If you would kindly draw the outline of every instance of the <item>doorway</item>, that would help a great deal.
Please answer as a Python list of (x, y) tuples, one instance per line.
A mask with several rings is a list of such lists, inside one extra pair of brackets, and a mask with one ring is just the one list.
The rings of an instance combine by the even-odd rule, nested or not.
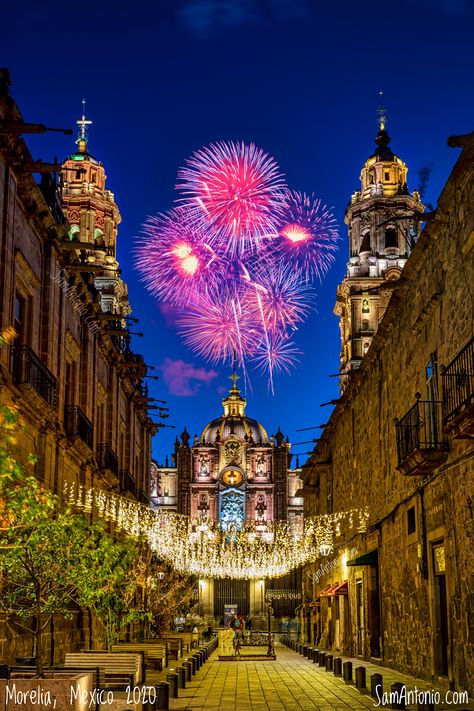
[(364, 615), (363, 596), (362, 579), (356, 579), (356, 612), (357, 634), (357, 656), (363, 656), (364, 624)]
[(448, 653), (450, 640), (449, 635), (446, 580), (445, 557), (444, 541), (439, 541), (432, 545), (433, 592), (434, 632), (434, 669), (436, 674), (444, 676), (448, 676)]

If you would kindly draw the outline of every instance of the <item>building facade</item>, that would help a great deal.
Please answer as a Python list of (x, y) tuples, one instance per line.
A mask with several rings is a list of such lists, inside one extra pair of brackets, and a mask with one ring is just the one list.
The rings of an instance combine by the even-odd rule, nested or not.
[[(474, 595), (473, 503), (474, 499), (473, 435), (474, 431), (474, 306), (471, 294), (474, 277), (474, 135), (451, 138), (449, 144), (463, 149), (441, 195), (436, 210), (426, 217), (426, 226), (403, 259), (403, 272), (391, 288), (381, 315), (379, 310), (368, 348), (359, 351), (357, 369), (349, 378), (320, 441), (303, 469), (305, 516), (368, 507), (370, 524), (364, 535), (342, 530), (330, 555), (304, 569), (304, 603), (301, 613), (303, 638), (323, 648), (381, 663), (397, 670), (463, 690), (474, 691), (474, 626), (472, 614)], [(347, 276), (338, 291), (338, 311), (344, 324), (341, 363), (347, 369), (354, 354), (348, 347), (347, 332), (357, 338), (357, 323), (349, 324), (347, 308), (340, 301), (351, 280)], [(408, 223), (403, 228), (409, 230), (414, 213), (422, 207), (403, 190)], [(358, 205), (351, 202), (347, 214), (351, 226)]]
[[(236, 527), (251, 526), (258, 533), (264, 534), (269, 523), (276, 520), (301, 521), (303, 500), (298, 493), (302, 485), (299, 467), (291, 468), (291, 446), (280, 430), (269, 438), (262, 424), (246, 415), (246, 401), (236, 386), (237, 375), (233, 374), (233, 387), (223, 401), (223, 414), (206, 425), (200, 437), (195, 435), (193, 442), (186, 429), (176, 441), (172, 467), (153, 464), (150, 490), (152, 508), (175, 511), (188, 516), (199, 525), (218, 520), (222, 530), (226, 530), (232, 525)], [(242, 614), (251, 616), (255, 623), (263, 622), (267, 603), (273, 591), (291, 590), (293, 595), (298, 594), (300, 577), (298, 572), (275, 581), (200, 580), (200, 611), (202, 615), (218, 624), (222, 621), (225, 606), (235, 605)], [(291, 615), (298, 603), (292, 596), (285, 605), (281, 591), (278, 602), (274, 604), (276, 616)]]
[[(126, 285), (120, 276), (116, 256), (117, 229), (121, 218), (112, 192), (105, 187), (104, 166), (88, 152), (85, 116), (79, 122), (77, 149), (62, 165), (34, 163), (21, 134), (44, 130), (44, 126), (25, 124), (17, 106), (9, 93), (8, 73), (2, 69), (0, 81), (0, 332), (10, 337), (0, 350), (0, 404), (16, 408), (22, 421), (14, 456), (26, 469), (61, 497), (66, 482), (114, 491), (147, 503), (151, 454), (151, 438), (156, 429), (147, 412), (146, 367), (142, 356), (132, 351), (126, 318), (130, 312)], [(22, 638), (12, 641), (2, 626), (3, 659), (21, 652)], [(82, 622), (68, 632), (71, 648), (81, 645), (85, 633)], [(63, 640), (56, 634), (56, 654), (61, 656)], [(34, 173), (40, 173), (40, 182), (35, 181)]]

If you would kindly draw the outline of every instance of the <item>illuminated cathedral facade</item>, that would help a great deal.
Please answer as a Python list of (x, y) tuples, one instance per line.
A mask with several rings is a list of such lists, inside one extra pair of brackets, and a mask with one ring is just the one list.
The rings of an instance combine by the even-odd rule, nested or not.
[[(152, 464), (150, 501), (154, 510), (173, 510), (191, 517), (197, 526), (217, 521), (223, 531), (232, 525), (239, 529), (243, 526), (252, 527), (257, 535), (267, 536), (270, 523), (277, 520), (286, 520), (295, 526), (302, 521), (303, 503), (300, 492), (302, 485), (300, 467), (291, 468), (291, 445), (280, 431), (269, 437), (261, 424), (245, 414), (246, 400), (236, 385), (237, 376), (233, 374), (233, 387), (223, 401), (223, 414), (206, 425), (200, 437), (195, 434), (193, 443), (186, 429), (176, 440), (172, 466)], [(267, 602), (272, 603), (276, 617), (291, 616), (298, 603), (300, 576), (298, 572), (276, 580), (199, 580), (200, 614), (216, 624), (221, 623), (226, 607), (235, 606), (240, 614), (251, 616), (255, 626), (264, 620)]]

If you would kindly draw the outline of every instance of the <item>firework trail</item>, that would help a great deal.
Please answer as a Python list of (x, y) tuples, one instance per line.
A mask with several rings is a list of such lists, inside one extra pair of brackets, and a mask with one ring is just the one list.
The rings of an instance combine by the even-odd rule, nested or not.
[(289, 373), (299, 353), (291, 337), (313, 309), (314, 294), (311, 284), (317, 276), (320, 280), (333, 261), (338, 239), (337, 228), (332, 212), (315, 197), (289, 190), (285, 185), (276, 162), (253, 144), (222, 142), (197, 151), (178, 172), (179, 205), (164, 215), (148, 218), (143, 229), (145, 239), (141, 238), (136, 250), (138, 268), (147, 287), (162, 303), (170, 305), (178, 311), (178, 329), (186, 344), (197, 354), (214, 364), (232, 362), (234, 356), (246, 376), (246, 361), (250, 361), (259, 372), (267, 375), (272, 392), (274, 374)]

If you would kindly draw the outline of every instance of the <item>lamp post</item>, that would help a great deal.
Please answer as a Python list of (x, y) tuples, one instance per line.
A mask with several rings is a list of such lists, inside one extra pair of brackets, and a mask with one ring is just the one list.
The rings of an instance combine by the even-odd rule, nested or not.
[(268, 642), (267, 655), (274, 655), (274, 647), (273, 640), (271, 632), (271, 618), (274, 611), (271, 605), (267, 604), (266, 606), (267, 610), (267, 620)]

